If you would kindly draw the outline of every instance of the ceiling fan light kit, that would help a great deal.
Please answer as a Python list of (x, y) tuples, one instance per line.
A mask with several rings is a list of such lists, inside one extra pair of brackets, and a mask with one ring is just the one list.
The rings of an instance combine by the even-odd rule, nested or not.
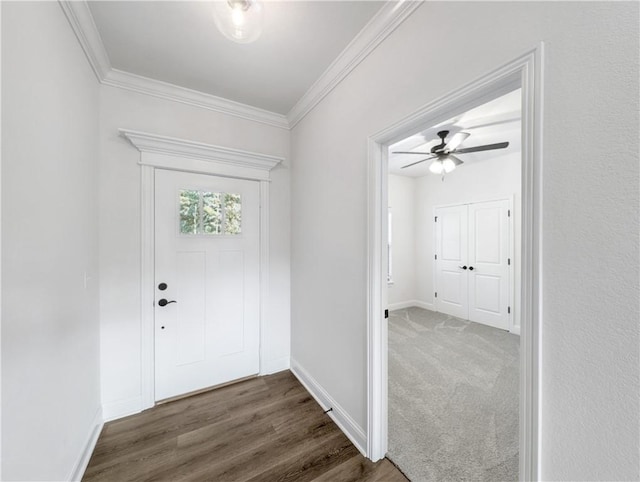
[(437, 159), (430, 165), (429, 169), (432, 173), (437, 174), (448, 173), (454, 170), (456, 166), (454, 162), (450, 159), (442, 159), (444, 160)]
[(410, 167), (428, 160), (434, 159), (429, 168), (430, 172), (437, 174), (441, 174), (444, 181), (444, 174), (449, 173), (464, 162), (452, 154), (461, 154), (498, 149), (502, 149), (508, 147), (509, 143), (505, 142), (498, 143), (459, 149), (458, 148), (471, 134), (464, 132), (457, 132), (447, 143), (445, 140), (449, 133), (446, 129), (437, 133), (440, 140), (440, 144), (433, 146), (429, 152), (419, 152), (409, 151), (393, 152), (393, 154), (415, 154), (428, 157), (418, 161), (402, 166), (402, 169)]
[(262, 33), (264, 16), (262, 3), (257, 0), (223, 0), (213, 2), (213, 16), (216, 26), (225, 37), (237, 43), (249, 43), (258, 39)]

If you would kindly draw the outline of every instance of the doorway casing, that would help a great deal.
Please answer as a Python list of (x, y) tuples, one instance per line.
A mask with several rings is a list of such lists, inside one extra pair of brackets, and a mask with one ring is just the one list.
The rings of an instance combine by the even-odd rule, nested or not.
[(260, 186), (260, 309), (260, 375), (266, 370), (265, 355), (265, 320), (269, 289), (269, 197), (270, 171), (285, 159), (279, 157), (185, 140), (126, 129), (119, 129), (119, 133), (141, 152), (138, 163), (141, 167), (141, 372), (141, 411), (153, 407), (155, 403), (154, 368), (154, 302), (155, 298), (154, 273), (155, 246), (154, 241), (154, 175), (157, 168), (257, 181)]
[(542, 232), (542, 143), (543, 43), (533, 49), (477, 79), (422, 107), (412, 114), (369, 137), (368, 142), (368, 228), (367, 347), (367, 456), (374, 462), (386, 456), (388, 431), (387, 354), (387, 327), (384, 317), (387, 302), (385, 284), (388, 194), (387, 189), (388, 146), (423, 129), (427, 125), (433, 125), (518, 88), (522, 89), (522, 246), (520, 393), (520, 480), (537, 480), (539, 473), (540, 374), (541, 296), (542, 271), (541, 264)]

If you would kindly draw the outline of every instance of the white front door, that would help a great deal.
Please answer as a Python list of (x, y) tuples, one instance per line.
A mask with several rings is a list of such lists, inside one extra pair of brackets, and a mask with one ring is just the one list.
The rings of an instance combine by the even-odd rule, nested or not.
[(509, 200), (490, 202), (476, 203), (468, 205), (469, 229), (468, 271), (469, 281), (469, 320), (478, 322), (502, 329), (509, 329), (509, 253), (509, 219), (508, 214)]
[(436, 208), (435, 212), (436, 240), (435, 280), (436, 286), (435, 305), (436, 311), (503, 329), (509, 330), (510, 305), (509, 298), (510, 269), (509, 248), (510, 237), (509, 200), (503, 200)]
[(259, 373), (259, 187), (258, 182), (157, 169), (155, 173), (155, 400), (161, 400)]
[(437, 311), (461, 318), (468, 319), (468, 299), (467, 260), (468, 230), (467, 211), (467, 205), (458, 206), (437, 208), (435, 221), (436, 233), (436, 291), (435, 298)]

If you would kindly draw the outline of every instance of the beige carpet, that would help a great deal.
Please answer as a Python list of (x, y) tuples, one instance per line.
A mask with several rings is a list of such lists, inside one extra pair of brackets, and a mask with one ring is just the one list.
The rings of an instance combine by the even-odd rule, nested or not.
[(389, 322), (389, 457), (413, 482), (430, 481), (514, 481), (518, 479), (519, 337), (498, 329), (418, 308), (409, 308), (391, 312)]

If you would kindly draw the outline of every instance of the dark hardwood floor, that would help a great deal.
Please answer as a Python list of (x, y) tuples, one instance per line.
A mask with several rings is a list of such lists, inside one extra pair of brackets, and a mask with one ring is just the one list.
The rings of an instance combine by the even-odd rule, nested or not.
[(353, 481), (406, 482), (406, 478), (386, 459), (375, 464), (364, 458), (290, 372), (286, 371), (271, 376), (256, 378), (158, 406), (139, 414), (105, 424), (83, 479), (87, 482), (116, 481), (323, 481), (330, 482)]

